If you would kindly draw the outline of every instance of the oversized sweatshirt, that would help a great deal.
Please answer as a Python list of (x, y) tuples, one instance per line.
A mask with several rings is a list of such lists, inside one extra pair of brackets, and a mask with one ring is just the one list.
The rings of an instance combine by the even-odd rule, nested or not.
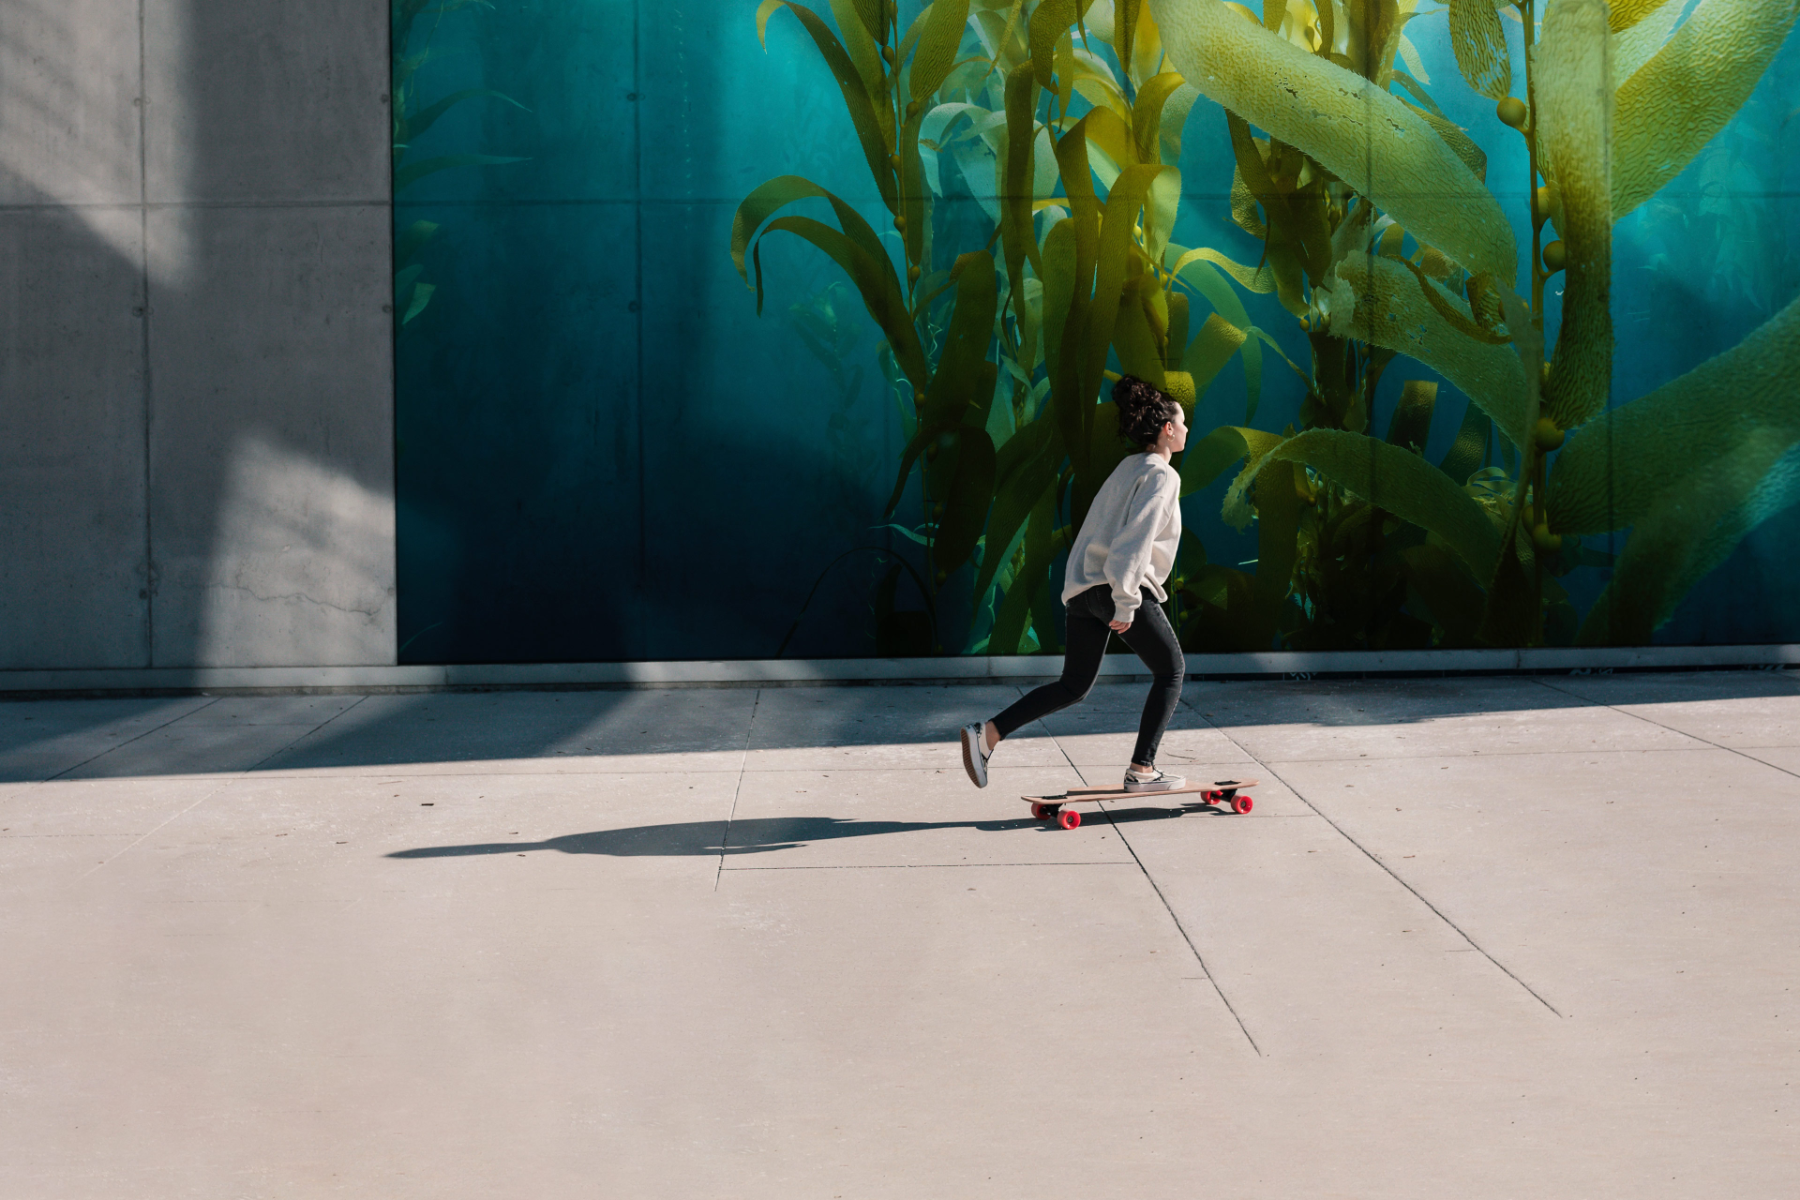
[(1147, 588), (1159, 603), (1168, 600), (1162, 586), (1174, 564), (1182, 529), (1179, 505), (1180, 475), (1166, 460), (1153, 453), (1132, 453), (1120, 462), (1099, 490), (1070, 550), (1062, 596), (1064, 602), (1099, 584), (1110, 584), (1116, 621), (1131, 623), (1140, 604), (1140, 588)]

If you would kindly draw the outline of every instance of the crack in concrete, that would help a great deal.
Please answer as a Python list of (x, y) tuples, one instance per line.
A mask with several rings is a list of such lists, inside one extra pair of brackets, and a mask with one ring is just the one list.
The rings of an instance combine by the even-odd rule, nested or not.
[(344, 613), (361, 615), (373, 621), (387, 605), (383, 603), (374, 608), (361, 608), (350, 605), (342, 605), (319, 599), (307, 593), (300, 591), (279, 594), (265, 595), (246, 585), (226, 583), (208, 583), (203, 585), (204, 590), (228, 590), (242, 592), (263, 603), (287, 600), (301, 600), (320, 607)]
[(753, 701), (752, 711), (748, 722), (737, 781), (722, 840), (718, 867), (715, 874), (714, 892), (718, 890), (724, 869), (725, 859), (729, 851), (729, 838), (731, 826), (747, 769), (748, 752), (752, 741), (755, 720), (760, 704), (761, 688), (758, 688)]

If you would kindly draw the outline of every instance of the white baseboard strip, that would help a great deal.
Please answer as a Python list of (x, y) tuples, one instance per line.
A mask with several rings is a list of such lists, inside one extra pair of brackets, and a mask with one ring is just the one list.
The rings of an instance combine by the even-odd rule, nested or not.
[[(651, 687), (1014, 682), (1052, 678), (1061, 673), (1059, 656), (1010, 657), (704, 661), (685, 662), (217, 667), (0, 670), (0, 695), (189, 693), (196, 692), (362, 692), (510, 688)], [(1749, 646), (1308, 652), (1279, 652), (1188, 655), (1189, 675), (1205, 678), (1339, 675), (1472, 674), (1753, 667), (1780, 668), (1800, 665), (1800, 644)], [(1101, 677), (1142, 678), (1147, 671), (1133, 655), (1108, 655)]]

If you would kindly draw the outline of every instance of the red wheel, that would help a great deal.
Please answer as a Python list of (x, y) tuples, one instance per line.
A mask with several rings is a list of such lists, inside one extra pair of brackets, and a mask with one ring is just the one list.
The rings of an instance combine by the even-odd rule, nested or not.
[(1201, 792), (1201, 798), (1203, 803), (1211, 804), (1217, 802), (1222, 794), (1215, 790), (1208, 789)]
[(1234, 812), (1240, 814), (1249, 813), (1253, 807), (1253, 799), (1246, 795), (1237, 795), (1232, 798), (1231, 805)]
[(1061, 812), (1057, 821), (1064, 830), (1071, 830), (1078, 828), (1081, 823), (1081, 817), (1079, 812), (1071, 810)]
[(1058, 810), (1055, 806), (1048, 805), (1034, 801), (1031, 806), (1031, 813), (1034, 818), (1040, 820), (1049, 820), (1055, 817)]

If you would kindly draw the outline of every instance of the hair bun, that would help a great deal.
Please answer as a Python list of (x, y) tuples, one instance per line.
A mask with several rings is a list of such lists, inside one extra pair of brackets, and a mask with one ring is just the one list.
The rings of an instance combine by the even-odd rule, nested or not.
[(1118, 411), (1120, 433), (1135, 446), (1145, 449), (1156, 441), (1164, 424), (1175, 420), (1180, 408), (1177, 402), (1148, 382), (1136, 376), (1122, 375), (1114, 385), (1112, 395)]

